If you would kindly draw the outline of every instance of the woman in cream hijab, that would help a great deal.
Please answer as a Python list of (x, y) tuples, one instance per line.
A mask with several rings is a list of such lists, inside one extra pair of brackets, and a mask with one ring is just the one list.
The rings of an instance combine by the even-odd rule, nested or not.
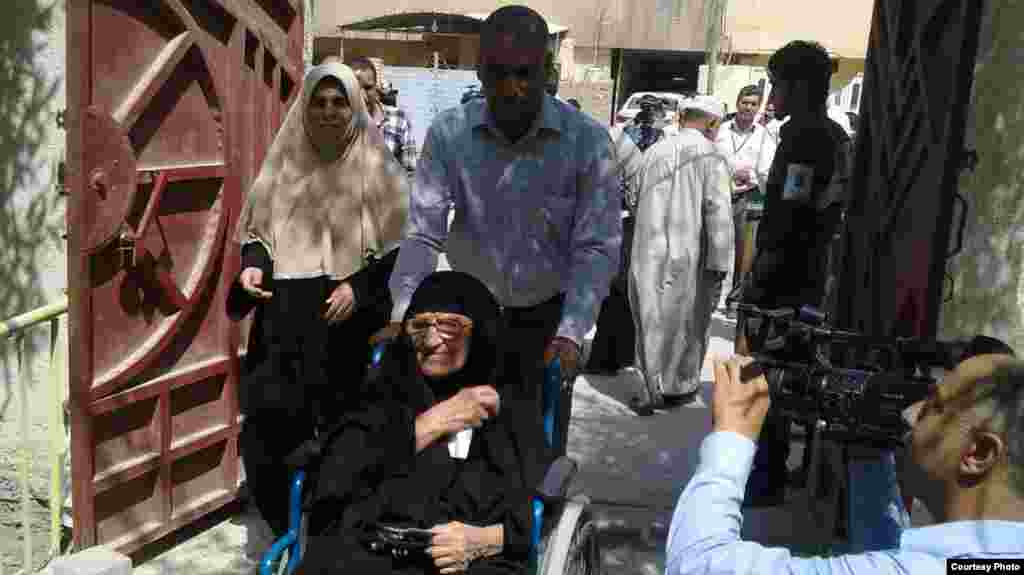
[(317, 424), (329, 422), (352, 404), (352, 394), (364, 377), (369, 355), (368, 337), (386, 324), (392, 303), (387, 285), (407, 219), (408, 201), (407, 178), (370, 122), (355, 74), (347, 66), (334, 62), (311, 68), (304, 80), (301, 97), (292, 106), (272, 145), (249, 194), (238, 223), (237, 239), (242, 246), (242, 270), (227, 301), (229, 314), (238, 320), (254, 308), (256, 312), (241, 375), (240, 402), (245, 417), (240, 442), (250, 495), (278, 537), (287, 531), (288, 470), (283, 459), (312, 435)]

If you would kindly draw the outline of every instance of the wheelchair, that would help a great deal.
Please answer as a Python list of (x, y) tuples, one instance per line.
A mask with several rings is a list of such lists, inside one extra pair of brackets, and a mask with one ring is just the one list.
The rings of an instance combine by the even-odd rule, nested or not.
[[(596, 575), (600, 573), (600, 552), (596, 525), (588, 508), (589, 498), (582, 494), (567, 496), (578, 467), (577, 463), (565, 456), (559, 456), (549, 467), (543, 480), (531, 502), (534, 520), (527, 573), (531, 575)], [(293, 476), (289, 497), (289, 531), (275, 542), (260, 562), (259, 575), (291, 575), (299, 564), (305, 550), (307, 519), (302, 512), (303, 494), (306, 472), (300, 469)], [(557, 357), (546, 369), (543, 390), (543, 423), (545, 440), (549, 448), (558, 447), (560, 453), (568, 437), (573, 382), (561, 378), (559, 361)], [(372, 351), (371, 368), (377, 368), (388, 342), (377, 343)]]

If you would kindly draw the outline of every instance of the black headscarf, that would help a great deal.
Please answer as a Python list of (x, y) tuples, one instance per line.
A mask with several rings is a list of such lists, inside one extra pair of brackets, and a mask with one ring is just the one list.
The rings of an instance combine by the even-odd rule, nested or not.
[[(416, 380), (423, 385), (401, 386), (400, 394), (405, 396), (399, 400), (420, 412), (454, 395), (464, 387), (482, 385), (498, 386), (497, 377), (502, 373), (500, 364), (502, 356), (498, 339), (498, 333), (501, 315), (498, 303), (485, 285), (469, 274), (453, 271), (439, 271), (427, 276), (415, 291), (403, 319), (403, 332), (389, 347), (382, 361), (383, 368), (380, 377), (393, 382)], [(469, 353), (465, 366), (456, 372), (440, 379), (428, 379), (420, 374), (417, 366), (415, 349), (411, 339), (405, 332), (404, 325), (418, 313), (458, 313), (472, 320), (473, 325), (469, 340)]]

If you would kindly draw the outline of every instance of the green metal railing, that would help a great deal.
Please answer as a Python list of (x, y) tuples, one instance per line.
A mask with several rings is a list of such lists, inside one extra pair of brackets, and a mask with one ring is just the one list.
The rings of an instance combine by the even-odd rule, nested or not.
[[(58, 344), (60, 329), (60, 317), (68, 311), (68, 300), (66, 296), (56, 302), (4, 321), (0, 322), (0, 340), (14, 340), (19, 372), (21, 447), (18, 459), (19, 465), (21, 526), (23, 535), (23, 566), (19, 573), (29, 573), (33, 571), (33, 546), (30, 516), (31, 500), (29, 483), (31, 463), (33, 459), (30, 439), (29, 384), (31, 380), (32, 362), (25, 357), (25, 339), (30, 329), (44, 323), (49, 323), (49, 364), (47, 382), (52, 397), (47, 406), (50, 474), (50, 539), (48, 561), (61, 553), (62, 517), (64, 498), (62, 486), (63, 459), (67, 454), (65, 439), (63, 406), (67, 381), (66, 356), (64, 348)], [(0, 575), (3, 571), (3, 562), (0, 560)]]

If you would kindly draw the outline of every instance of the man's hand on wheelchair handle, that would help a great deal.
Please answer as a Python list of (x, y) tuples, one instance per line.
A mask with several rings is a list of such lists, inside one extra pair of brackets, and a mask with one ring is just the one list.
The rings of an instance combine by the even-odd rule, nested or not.
[(578, 373), (581, 356), (580, 346), (568, 338), (556, 336), (549, 341), (544, 352), (544, 365), (547, 366), (557, 357), (560, 362), (560, 368), (563, 380), (574, 380)]
[(731, 431), (757, 441), (770, 405), (769, 388), (768, 383), (761, 370), (757, 369), (751, 357), (736, 356), (728, 360), (716, 360), (714, 365), (715, 378), (712, 405), (713, 431)]

